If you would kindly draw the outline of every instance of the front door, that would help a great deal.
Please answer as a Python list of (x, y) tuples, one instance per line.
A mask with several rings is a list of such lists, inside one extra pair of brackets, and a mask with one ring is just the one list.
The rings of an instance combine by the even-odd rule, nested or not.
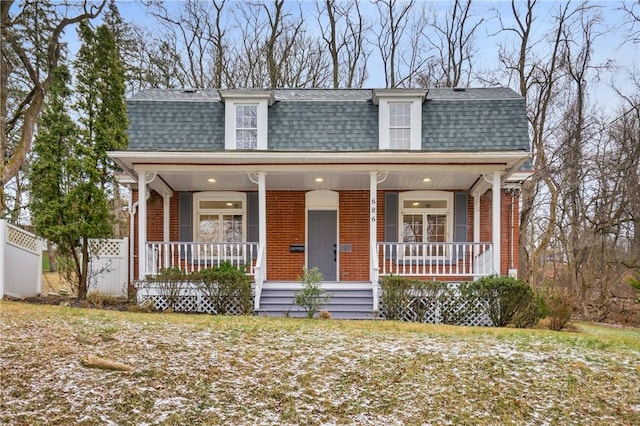
[(337, 281), (337, 211), (333, 210), (310, 210), (308, 213), (308, 238), (307, 242), (308, 250), (308, 268), (311, 269), (317, 267), (323, 276), (323, 281)]

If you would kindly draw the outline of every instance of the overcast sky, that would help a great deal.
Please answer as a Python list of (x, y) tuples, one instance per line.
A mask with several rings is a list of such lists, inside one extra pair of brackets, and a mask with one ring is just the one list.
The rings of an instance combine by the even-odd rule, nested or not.
[[(607, 102), (609, 97), (615, 98), (614, 93), (609, 87), (612, 83), (624, 90), (631, 90), (630, 72), (634, 71), (637, 76), (640, 72), (640, 44), (623, 41), (632, 29), (624, 23), (624, 15), (620, 8), (624, 4), (620, 1), (595, 1), (590, 4), (602, 6), (604, 21), (601, 26), (602, 34), (596, 40), (594, 48), (594, 63), (604, 63), (609, 61), (620, 68), (615, 74), (603, 74), (597, 90), (599, 101)], [(505, 20), (511, 19), (510, 1), (488, 1), (478, 0), (471, 6), (475, 16), (481, 16), (488, 20), (477, 33), (476, 44), (479, 50), (475, 57), (474, 72), (480, 72), (491, 69), (497, 65), (498, 43), (499, 37), (494, 36), (498, 29), (497, 11), (501, 12)], [(118, 1), (121, 14), (128, 20), (152, 30), (154, 21), (145, 15), (146, 9), (136, 0)], [(552, 21), (552, 14), (564, 2), (550, 1), (539, 1), (536, 21), (538, 23), (532, 36), (535, 40), (550, 30), (549, 25)], [(369, 61), (368, 76), (365, 87), (385, 87), (384, 75), (381, 71), (380, 62), (373, 53)], [(301, 3), (311, 27), (317, 25), (313, 16), (315, 6), (313, 1), (308, 0)], [(426, 5), (443, 13), (450, 9), (453, 1), (424, 1)], [(375, 7), (367, 2), (363, 2), (365, 12), (368, 12), (373, 20), (376, 12)], [(68, 34), (72, 55), (77, 49), (72, 39), (75, 34)], [(177, 10), (181, 9), (181, 2), (175, 1), (169, 4)], [(297, 2), (289, 1), (290, 7), (297, 7)]]

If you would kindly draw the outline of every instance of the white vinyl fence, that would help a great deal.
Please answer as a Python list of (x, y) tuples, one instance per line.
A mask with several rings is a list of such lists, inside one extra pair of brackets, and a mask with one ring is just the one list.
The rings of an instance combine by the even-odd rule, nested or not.
[(90, 256), (90, 273), (88, 285), (88, 292), (97, 291), (115, 296), (127, 297), (128, 277), (128, 238), (121, 239), (100, 239), (90, 240), (89, 248)]
[(0, 219), (0, 298), (7, 296), (18, 298), (32, 297), (40, 294), (42, 290), (42, 242), (33, 234), (9, 224), (4, 220)]

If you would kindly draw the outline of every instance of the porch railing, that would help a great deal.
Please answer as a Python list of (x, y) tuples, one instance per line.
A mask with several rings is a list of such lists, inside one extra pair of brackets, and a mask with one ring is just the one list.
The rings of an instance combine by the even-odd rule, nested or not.
[(472, 242), (454, 243), (391, 243), (383, 242), (378, 244), (378, 252), (380, 256), (380, 275), (424, 276), (433, 277), (477, 277), (491, 275), (495, 270), (492, 259), (492, 243), (476, 243)]
[(146, 246), (146, 274), (155, 275), (163, 269), (172, 268), (177, 268), (186, 273), (190, 273), (217, 266), (225, 262), (239, 268), (244, 267), (248, 275), (255, 275), (256, 269), (256, 262), (259, 252), (259, 243), (211, 243), (189, 242), (148, 242)]

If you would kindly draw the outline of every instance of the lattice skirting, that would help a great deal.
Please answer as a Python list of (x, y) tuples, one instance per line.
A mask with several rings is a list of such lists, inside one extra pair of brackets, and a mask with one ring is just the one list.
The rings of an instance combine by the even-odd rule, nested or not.
[[(38, 253), (39, 248), (38, 241), (37, 237), (35, 235), (16, 227), (9, 225), (7, 228), (7, 243), (31, 252), (34, 253)], [(4, 241), (0, 241), (0, 244), (4, 244)]]
[(153, 310), (164, 311), (171, 309), (175, 312), (198, 313), (205, 313), (217, 315), (243, 315), (252, 314), (253, 299), (254, 297), (252, 292), (250, 304), (237, 297), (212, 296), (204, 292), (192, 285), (187, 285), (183, 288), (172, 291), (153, 286), (137, 283), (137, 301), (138, 305), (143, 306), (153, 302)]
[[(481, 300), (468, 301), (460, 297), (451, 297), (449, 292), (446, 296), (441, 295), (429, 296), (412, 296), (402, 311), (402, 320), (412, 322), (418, 322), (438, 324), (450, 324), (474, 326), (492, 326), (493, 324), (491, 320), (486, 313), (485, 302)], [(385, 308), (381, 300), (380, 310), (380, 314), (384, 319), (385, 315)]]

